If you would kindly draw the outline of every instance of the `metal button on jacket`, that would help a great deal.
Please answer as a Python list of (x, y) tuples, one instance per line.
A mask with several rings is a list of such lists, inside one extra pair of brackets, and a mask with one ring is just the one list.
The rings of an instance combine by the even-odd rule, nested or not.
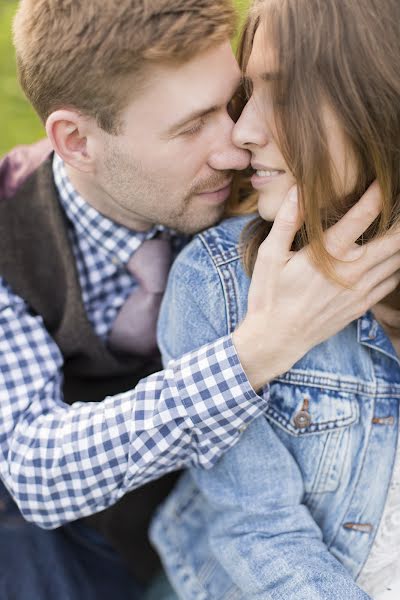
[(294, 419), (294, 424), (297, 429), (302, 429), (308, 427), (311, 423), (311, 418), (310, 413), (304, 410), (300, 410), (295, 414)]

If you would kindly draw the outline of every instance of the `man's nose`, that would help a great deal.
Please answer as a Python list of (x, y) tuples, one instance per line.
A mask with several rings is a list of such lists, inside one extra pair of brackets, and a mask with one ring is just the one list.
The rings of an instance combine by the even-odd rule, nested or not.
[(250, 165), (250, 152), (235, 147), (232, 144), (231, 147), (214, 153), (209, 157), (209, 166), (216, 170), (244, 170)]

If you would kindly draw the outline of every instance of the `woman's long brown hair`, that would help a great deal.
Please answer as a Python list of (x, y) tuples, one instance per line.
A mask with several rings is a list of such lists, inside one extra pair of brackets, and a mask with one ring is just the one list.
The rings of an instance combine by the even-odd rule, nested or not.
[[(385, 232), (399, 220), (400, 210), (400, 0), (255, 0), (246, 25), (239, 51), (240, 66), (245, 70), (256, 29), (261, 26), (276, 52), (279, 74), (272, 91), (277, 142), (286, 162), (298, 185), (300, 202), (306, 219), (301, 234), (301, 243), (309, 243), (314, 260), (326, 273), (331, 274), (331, 258), (323, 244), (323, 231), (339, 219), (364, 192), (375, 178), (379, 182), (383, 198), (381, 215), (363, 237), (365, 241)], [(355, 163), (358, 177), (352, 193), (344, 197), (338, 191), (337, 180), (328, 149), (328, 142), (322, 116), (322, 102), (327, 103), (338, 118), (349, 145), (349, 151)], [(243, 254), (246, 270), (251, 273), (259, 246), (272, 225), (257, 217), (244, 232)], [(230, 213), (255, 211), (255, 200), (253, 196), (241, 206), (229, 206)]]

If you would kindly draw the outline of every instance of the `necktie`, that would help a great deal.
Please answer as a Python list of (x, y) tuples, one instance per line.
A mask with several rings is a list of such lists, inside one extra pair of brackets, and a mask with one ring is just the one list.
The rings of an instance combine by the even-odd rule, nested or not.
[(171, 263), (171, 250), (170, 241), (166, 233), (162, 233), (160, 237), (145, 241), (135, 253), (128, 263), (127, 268), (134, 277), (137, 285), (120, 310), (112, 327), (109, 338), (109, 345), (112, 350), (133, 354), (146, 355), (153, 354), (157, 347), (156, 340), (156, 323), (162, 298), (166, 285), (168, 273)]

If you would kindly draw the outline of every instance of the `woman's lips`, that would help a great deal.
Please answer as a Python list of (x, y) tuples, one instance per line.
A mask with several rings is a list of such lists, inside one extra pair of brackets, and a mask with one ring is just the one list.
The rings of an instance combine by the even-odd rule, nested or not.
[(254, 188), (258, 189), (269, 183), (285, 173), (285, 171), (277, 169), (269, 168), (265, 167), (257, 168), (251, 178), (251, 183)]

